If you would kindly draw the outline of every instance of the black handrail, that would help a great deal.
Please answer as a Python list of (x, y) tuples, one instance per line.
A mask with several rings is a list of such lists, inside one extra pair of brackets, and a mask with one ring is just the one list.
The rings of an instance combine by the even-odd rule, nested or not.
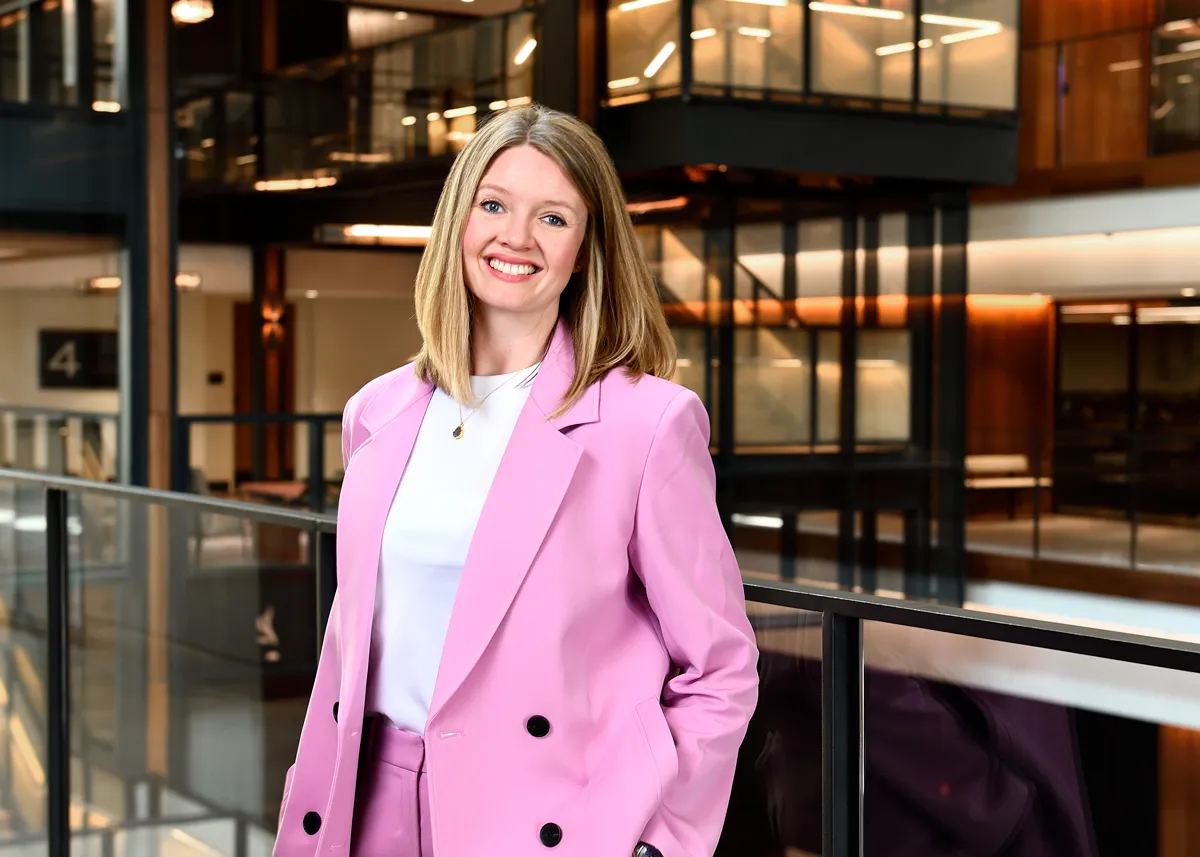
[[(1047, 621), (788, 583), (747, 580), (744, 585), (748, 602), (780, 606), (820, 616), (823, 639), (822, 764), (826, 796), (823, 823), (824, 855), (847, 857), (861, 853), (863, 830), (862, 818), (861, 757), (863, 741), (864, 622), (868, 621), (1200, 674), (1200, 643)], [(322, 630), (334, 589), (336, 521), (332, 516), (283, 510), (229, 501), (0, 469), (0, 479), (42, 488), (46, 491), (47, 605), (50, 634), (49, 660), (51, 685), (48, 701), (50, 796), (50, 855), (66, 855), (70, 834), (68, 817), (70, 685), (65, 681), (67, 662), (67, 514), (69, 493), (98, 495), (202, 513), (241, 515), (247, 519), (302, 527), (318, 533), (315, 568)], [(802, 624), (809, 616), (795, 617)]]

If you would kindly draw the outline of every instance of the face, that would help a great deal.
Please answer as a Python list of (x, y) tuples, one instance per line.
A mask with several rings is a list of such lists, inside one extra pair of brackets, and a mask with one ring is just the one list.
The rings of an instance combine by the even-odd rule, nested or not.
[(528, 145), (508, 149), (497, 156), (483, 177), (472, 204), (463, 239), (463, 269), (467, 285), (480, 305), (479, 309), (493, 317), (508, 316), (533, 321), (557, 317), (559, 298), (577, 265), (587, 223), (586, 205), (565, 172), (550, 158)]

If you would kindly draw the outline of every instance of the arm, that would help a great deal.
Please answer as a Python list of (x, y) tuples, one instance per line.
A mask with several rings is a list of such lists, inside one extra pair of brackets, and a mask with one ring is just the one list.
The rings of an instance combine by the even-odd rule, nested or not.
[(640, 838), (668, 857), (711, 857), (716, 848), (726, 814), (738, 750), (758, 698), (757, 643), (746, 614), (742, 579), (715, 503), (715, 475), (708, 446), (709, 418), (699, 399), (691, 391), (682, 391), (667, 405), (651, 445), (640, 490), (630, 555), (660, 626), (667, 651), (679, 671), (665, 686), (664, 712), (677, 746), (679, 774)]

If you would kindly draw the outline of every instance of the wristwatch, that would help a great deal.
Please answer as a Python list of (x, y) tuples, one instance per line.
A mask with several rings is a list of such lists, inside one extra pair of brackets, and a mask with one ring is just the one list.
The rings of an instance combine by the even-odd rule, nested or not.
[(657, 849), (643, 842), (639, 842), (633, 853), (633, 857), (663, 857), (662, 853)]

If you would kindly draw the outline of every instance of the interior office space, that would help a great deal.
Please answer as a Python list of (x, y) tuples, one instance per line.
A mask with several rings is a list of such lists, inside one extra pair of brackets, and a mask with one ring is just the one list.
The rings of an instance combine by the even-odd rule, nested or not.
[[(340, 406), (364, 380), (403, 361), (417, 348), (410, 284), (447, 162), (488, 113), (536, 99), (593, 121), (612, 150), (680, 348), (679, 381), (699, 391), (710, 408), (722, 503), (747, 577), (821, 583), (1185, 637), (1194, 634), (1197, 598), (1188, 458), (1196, 380), (1189, 360), (1195, 297), (1190, 253), (1200, 219), (1196, 82), (1200, 11), (1185, 3), (1113, 2), (1089, 6), (1008, 0), (738, 3), (714, 0), (514, 4), (437, 0), (385, 3), (30, 0), (0, 16), (0, 396), (0, 459), (4, 464), (332, 511), (340, 477)], [(213, 515), (197, 542), (201, 569), (171, 597), (206, 604), (232, 590), (220, 569), (246, 562), (258, 571), (226, 608), (239, 656), (263, 660), (251, 715), (205, 676), (155, 763), (210, 799), (227, 789), (269, 821), (285, 751), (262, 737), (266, 725), (294, 727), (301, 695), (279, 683), (309, 641), (310, 580), (294, 572), (310, 550), (304, 539)], [(986, 662), (937, 635), (877, 636), (868, 651), (877, 666), (897, 651), (918, 655), (923, 671), (1098, 714), (1083, 726), (1101, 853), (1188, 854), (1188, 841), (1164, 834), (1187, 801), (1196, 720), (1182, 703), (1163, 715), (1093, 666), (1017, 659), (1030, 686), (1013, 687), (1009, 656)], [(204, 750), (229, 733), (261, 766), (241, 785), (220, 776)], [(125, 750), (138, 725), (105, 712), (100, 735)], [(87, 586), (88, 615), (113, 612), (121, 590)], [(1125, 747), (1120, 783), (1105, 775), (1098, 748)], [(89, 661), (98, 675), (121, 659), (114, 645)]]

